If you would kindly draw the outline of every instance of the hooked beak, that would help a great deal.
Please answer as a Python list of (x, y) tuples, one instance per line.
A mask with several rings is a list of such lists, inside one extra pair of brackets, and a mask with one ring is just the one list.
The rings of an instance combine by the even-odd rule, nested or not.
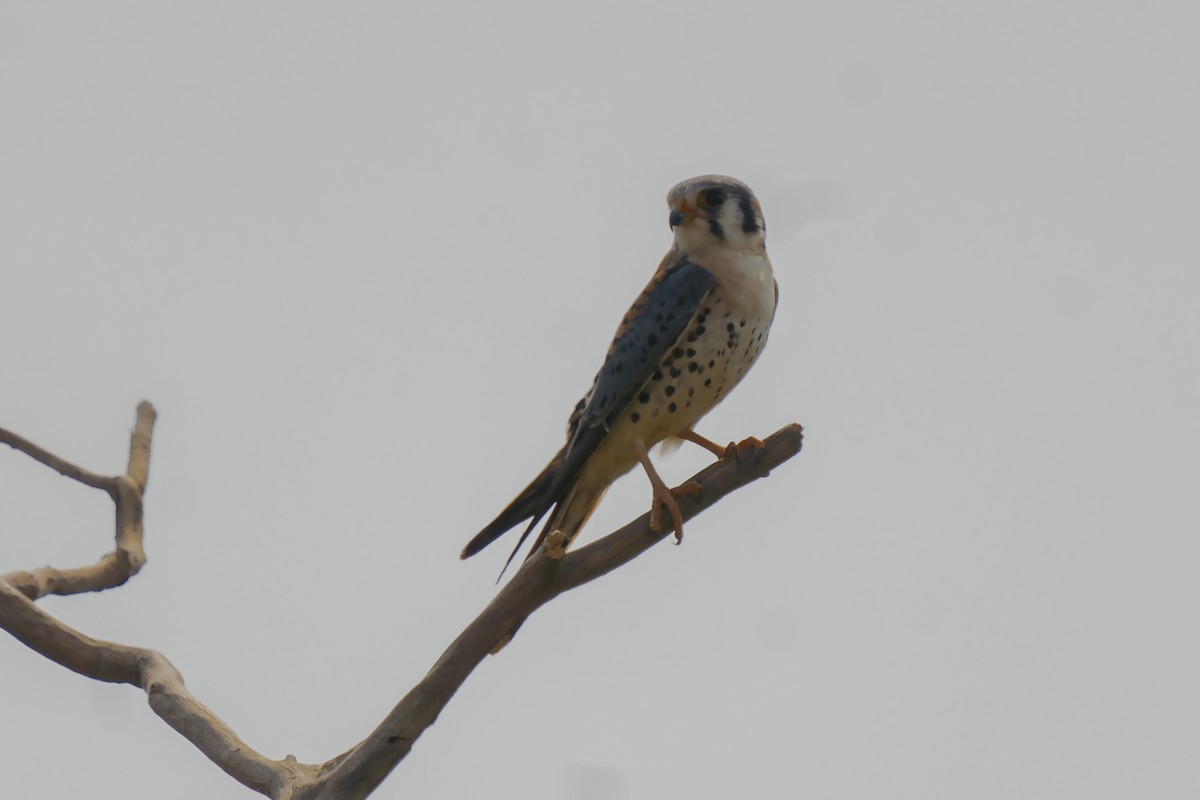
[(680, 210), (676, 208), (673, 208), (670, 213), (669, 218), (669, 225), (672, 230), (677, 226), (683, 223), (686, 218), (685, 214)]

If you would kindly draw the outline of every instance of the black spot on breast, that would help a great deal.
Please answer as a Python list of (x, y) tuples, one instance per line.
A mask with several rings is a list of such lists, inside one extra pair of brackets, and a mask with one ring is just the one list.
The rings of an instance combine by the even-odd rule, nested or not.
[(671, 358), (681, 358), (684, 354), (684, 349), (677, 347), (672, 351)]
[(686, 351), (686, 356), (689, 358), (693, 358), (696, 354), (696, 350), (693, 348), (688, 348)]
[(669, 375), (673, 378), (677, 378), (681, 376), (682, 372), (679, 368), (671, 367), (669, 370)]
[(657, 370), (653, 373), (652, 378), (655, 382), (656, 381), (662, 380), (664, 376), (662, 370)]
[(709, 387), (712, 382), (712, 378), (707, 378), (709, 379), (705, 379), (704, 384), (705, 387)]
[(742, 319), (739, 324), (739, 327), (744, 327), (746, 324), (746, 320), (744, 319)]
[(696, 362), (690, 362), (688, 365), (688, 372), (693, 373), (698, 370), (699, 366)]
[(670, 397), (674, 395), (676, 388), (674, 385), (669, 385), (665, 387), (664, 393), (666, 397)]
[(650, 402), (650, 396), (648, 392), (643, 392), (638, 395), (639, 402), (644, 404)]
[(633, 412), (630, 417), (631, 421), (636, 424), (640, 421), (640, 414), (637, 412)]
[(677, 405), (675, 402), (671, 402), (668, 406), (668, 413), (675, 413), (677, 410)]
[(708, 364), (708, 366), (710, 369), (715, 367), (715, 360), (710, 360)]
[(733, 322), (729, 322), (726, 326), (727, 331), (732, 334), (736, 329), (736, 328)]
[(693, 388), (689, 388), (687, 393), (689, 398), (694, 396), (695, 392), (694, 386)]

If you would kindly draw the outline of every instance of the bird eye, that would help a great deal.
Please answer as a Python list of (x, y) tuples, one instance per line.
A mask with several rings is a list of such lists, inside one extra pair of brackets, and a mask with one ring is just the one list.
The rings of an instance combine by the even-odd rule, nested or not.
[(719, 207), (725, 202), (726, 197), (726, 193), (724, 189), (716, 188), (703, 190), (699, 196), (699, 202), (703, 207), (711, 209)]

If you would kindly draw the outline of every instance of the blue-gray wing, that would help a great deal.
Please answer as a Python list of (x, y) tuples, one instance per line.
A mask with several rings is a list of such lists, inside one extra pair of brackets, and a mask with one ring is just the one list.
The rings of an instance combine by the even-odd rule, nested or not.
[[(586, 402), (572, 420), (572, 438), (578, 438), (586, 429), (601, 427), (607, 431), (645, 385), (655, 371), (685, 332), (689, 323), (717, 281), (711, 273), (678, 254), (673, 261), (666, 262), (635, 302), (620, 325)], [(579, 457), (570, 446), (565, 459), (569, 463)]]
[[(606, 436), (612, 424), (634, 399), (683, 334), (717, 280), (712, 274), (672, 250), (623, 319), (590, 392), (577, 406), (568, 423), (568, 442), (536, 479), (494, 520), (470, 541), (462, 553), (463, 558), (469, 557), (519, 523), (530, 520), (513, 551), (514, 555), (541, 518), (565, 497), (578, 474)], [(534, 547), (534, 551), (548, 532), (543, 530)]]

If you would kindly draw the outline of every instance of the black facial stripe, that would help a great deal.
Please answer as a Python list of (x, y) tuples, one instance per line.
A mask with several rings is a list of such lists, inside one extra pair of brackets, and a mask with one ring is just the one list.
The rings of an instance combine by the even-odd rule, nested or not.
[(741, 227), (742, 231), (748, 234), (758, 230), (758, 223), (753, 206), (748, 196), (743, 195), (739, 197), (738, 205), (742, 216), (742, 222)]
[(722, 227), (718, 219), (714, 218), (709, 218), (708, 222), (710, 231), (717, 239), (724, 239), (725, 235)]

